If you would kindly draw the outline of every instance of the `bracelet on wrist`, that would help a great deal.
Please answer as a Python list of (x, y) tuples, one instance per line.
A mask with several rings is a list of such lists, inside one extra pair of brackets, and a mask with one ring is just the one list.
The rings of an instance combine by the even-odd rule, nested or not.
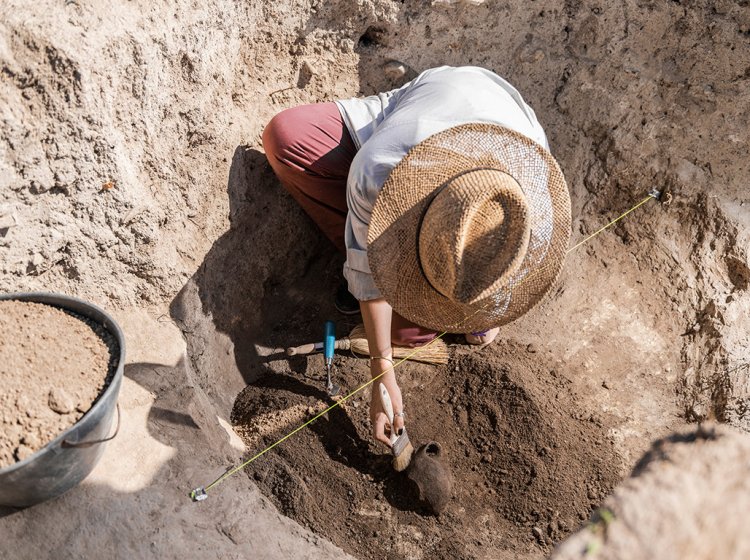
[(394, 362), (391, 358), (383, 356), (372, 356), (368, 359), (371, 366), (373, 361), (374, 360), (384, 360), (390, 362), (391, 366), (395, 365)]

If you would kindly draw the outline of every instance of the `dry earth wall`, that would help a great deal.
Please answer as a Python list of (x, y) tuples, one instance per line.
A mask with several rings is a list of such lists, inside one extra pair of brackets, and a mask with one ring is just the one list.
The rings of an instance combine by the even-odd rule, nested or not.
[(750, 439), (747, 435), (711, 425), (703, 425), (697, 429), (681, 432), (656, 442), (636, 466), (631, 476), (608, 498), (589, 524), (559, 546), (551, 560), (595, 559), (599, 560), (631, 558), (672, 560), (679, 559), (747, 558), (750, 553), (750, 538), (745, 517), (737, 512), (747, 510), (750, 493)]

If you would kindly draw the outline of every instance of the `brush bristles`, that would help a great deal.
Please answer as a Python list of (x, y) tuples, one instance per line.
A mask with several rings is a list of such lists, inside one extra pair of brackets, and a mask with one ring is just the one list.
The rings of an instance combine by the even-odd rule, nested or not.
[(392, 463), (394, 470), (398, 472), (401, 472), (407, 469), (410, 463), (414, 450), (412, 445), (407, 438), (404, 444), (400, 446), (398, 450), (396, 448), (396, 444), (398, 441), (394, 443), (392, 450), (394, 457)]
[[(408, 358), (409, 360), (432, 364), (448, 364), (449, 354), (447, 346), (442, 339), (437, 339), (422, 347), (413, 348), (409, 347), (392, 346), (394, 359)], [(358, 324), (351, 332), (349, 336), (351, 344), (351, 350), (356, 354), (369, 355), (369, 348), (363, 324)]]

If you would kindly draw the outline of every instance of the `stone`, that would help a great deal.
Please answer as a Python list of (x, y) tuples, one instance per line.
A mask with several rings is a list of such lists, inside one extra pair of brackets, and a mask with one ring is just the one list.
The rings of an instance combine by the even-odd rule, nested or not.
[(67, 414), (74, 411), (76, 407), (76, 403), (73, 400), (63, 389), (54, 387), (49, 391), (48, 405), (51, 410), (59, 414)]
[(25, 445), (20, 445), (16, 450), (14, 454), (17, 460), (18, 461), (22, 461), (31, 456), (34, 452), (31, 448)]
[(393, 80), (403, 77), (406, 73), (407, 69), (406, 65), (396, 60), (391, 60), (386, 63), (383, 67), (384, 74), (389, 78)]
[(543, 533), (541, 528), (535, 525), (532, 529), (532, 533), (535, 538), (541, 543), (545, 542), (544, 541), (544, 538)]
[(6, 230), (10, 228), (15, 226), (17, 222), (15, 216), (10, 212), (0, 212), (0, 230)]

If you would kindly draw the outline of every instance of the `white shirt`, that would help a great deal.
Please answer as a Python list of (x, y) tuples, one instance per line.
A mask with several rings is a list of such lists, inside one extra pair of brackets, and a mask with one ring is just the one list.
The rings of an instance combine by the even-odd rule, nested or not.
[(485, 69), (476, 67), (462, 67), (456, 68), (444, 66), (426, 71), (399, 89), (363, 98), (336, 101), (343, 119), (358, 149), (350, 168), (347, 184), (347, 196), (348, 212), (345, 229), (345, 243), (347, 251), (344, 273), (350, 291), (360, 302), (382, 297), (372, 278), (367, 255), (367, 235), (371, 213), (379, 192), (392, 170), (413, 146), (432, 135), (455, 126), (474, 122), (497, 124), (521, 133), (548, 149), (546, 136), (533, 111), (524, 101), (516, 89), (502, 78)]

